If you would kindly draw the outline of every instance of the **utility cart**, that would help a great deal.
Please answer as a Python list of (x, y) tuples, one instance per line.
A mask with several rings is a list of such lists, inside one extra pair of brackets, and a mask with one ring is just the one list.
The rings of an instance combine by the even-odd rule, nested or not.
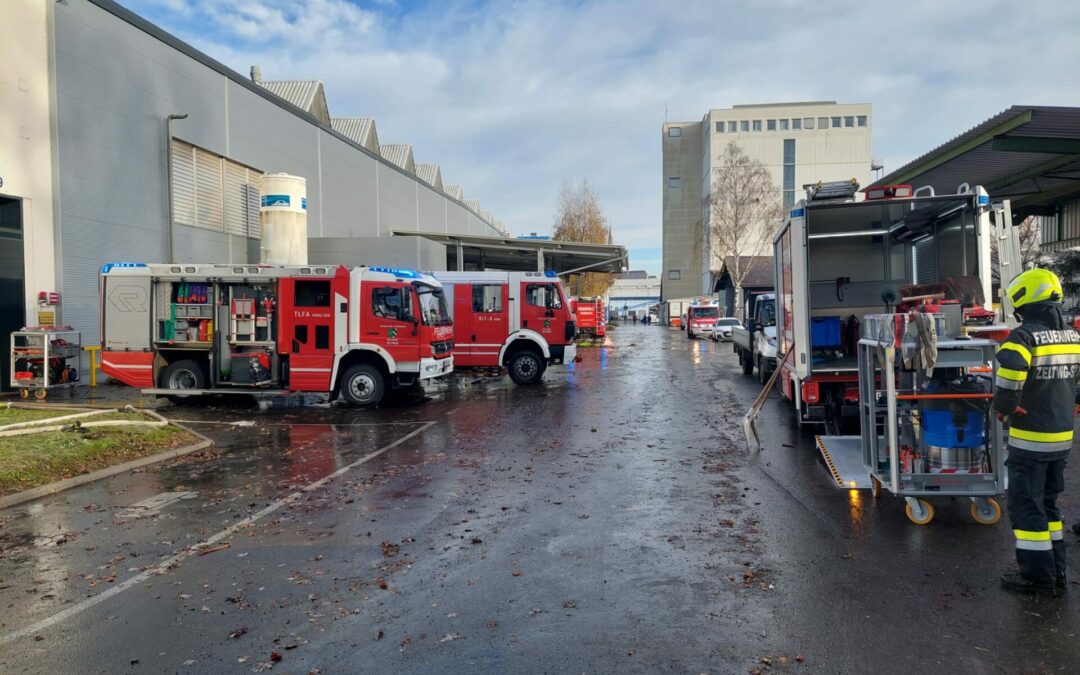
[(31, 393), (39, 400), (46, 398), (49, 390), (59, 387), (69, 387), (69, 393), (73, 394), (78, 377), (77, 367), (81, 354), (81, 334), (68, 327), (34, 327), (12, 332), (10, 336), (11, 386), (18, 389), (22, 398), (28, 398)]
[(991, 409), (996, 366), (994, 356), (999, 344), (992, 340), (951, 336), (944, 314), (868, 314), (858, 346), (859, 399), (863, 457), (875, 498), (883, 487), (906, 500), (906, 514), (914, 524), (926, 525), (935, 517), (930, 497), (965, 497), (972, 500), (971, 515), (979, 524), (993, 525), (1002, 517), (1001, 505), (995, 498), (1004, 493), (1005, 451), (1002, 426)]

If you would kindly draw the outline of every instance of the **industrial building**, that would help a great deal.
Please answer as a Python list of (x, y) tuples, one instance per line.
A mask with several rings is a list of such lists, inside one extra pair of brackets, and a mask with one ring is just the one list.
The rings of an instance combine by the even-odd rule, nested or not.
[(641, 317), (648, 314), (649, 310), (660, 303), (661, 282), (658, 277), (649, 275), (645, 270), (632, 270), (623, 274), (617, 275), (608, 291), (607, 298), (607, 305), (609, 313), (612, 317)]
[[(306, 209), (312, 262), (409, 265), (431, 270), (477, 264), (492, 245), (505, 257), (512, 248), (531, 270), (554, 262), (524, 241), (515, 250), (507, 228), (459, 186), (445, 183), (439, 164), (421, 162), (423, 149), (379, 137), (374, 120), (358, 111), (330, 111), (322, 82), (265, 80), (257, 66), (243, 76), (110, 0), (7, 0), (0, 35), (6, 57), (0, 77), (0, 234), (4, 266), (0, 278), (0, 340), (6, 352), (9, 331), (38, 321), (39, 292), (59, 292), (54, 318), (81, 331), (84, 345), (98, 341), (98, 274), (104, 262), (258, 262), (260, 257), (259, 185), (262, 174), (282, 172), (306, 178)], [(469, 236), (469, 246), (434, 241), (431, 236)], [(621, 271), (625, 250), (612, 246), (614, 271)]]
[(871, 104), (841, 104), (831, 101), (736, 106), (708, 111), (700, 121), (665, 123), (662, 127), (663, 262), (662, 279), (664, 301), (712, 293), (722, 260), (709, 247), (709, 199), (715, 173), (722, 164), (721, 156), (728, 142), (735, 142), (751, 159), (761, 161), (771, 173), (781, 203), (787, 207), (797, 201), (803, 185), (820, 181), (855, 179), (864, 186), (871, 178)]

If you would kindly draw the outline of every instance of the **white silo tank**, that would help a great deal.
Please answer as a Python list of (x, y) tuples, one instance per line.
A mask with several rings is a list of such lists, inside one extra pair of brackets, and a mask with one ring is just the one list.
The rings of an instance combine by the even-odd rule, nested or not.
[(282, 173), (273, 173), (262, 176), (260, 195), (260, 218), (262, 233), (260, 246), (262, 263), (279, 265), (304, 265), (308, 264), (306, 178)]

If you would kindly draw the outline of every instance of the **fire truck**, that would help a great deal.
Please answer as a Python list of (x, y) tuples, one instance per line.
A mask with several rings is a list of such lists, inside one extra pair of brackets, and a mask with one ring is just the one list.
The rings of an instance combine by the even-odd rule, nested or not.
[(456, 363), (459, 367), (504, 368), (516, 384), (534, 384), (539, 382), (549, 364), (573, 362), (576, 355), (576, 325), (562, 284), (554, 272), (517, 272), (478, 271), (474, 272), (434, 272), (451, 301), (454, 330)]
[(583, 337), (601, 338), (606, 336), (606, 308), (602, 298), (584, 297), (571, 299), (571, 312), (574, 317), (579, 335)]
[(852, 181), (807, 186), (807, 198), (795, 204), (775, 235), (776, 334), (782, 396), (792, 403), (800, 426), (807, 423), (824, 424), (828, 433), (837, 434), (843, 419), (858, 419), (860, 405), (857, 354), (865, 315), (911, 311), (942, 313), (947, 317), (949, 334), (996, 339), (1008, 334), (991, 310), (991, 239), (999, 240), (1003, 278), (1011, 277), (1008, 261), (1018, 259), (1008, 202), (993, 207), (985, 189), (963, 185), (957, 194), (935, 195), (929, 186), (915, 191), (910, 185), (876, 186), (867, 190), (865, 201), (854, 201), (858, 186)]
[(714, 302), (695, 302), (687, 308), (686, 333), (688, 339), (700, 337), (710, 332), (720, 317), (719, 304)]
[(322, 392), (356, 406), (377, 405), (391, 389), (406, 387), (453, 372), (454, 329), (441, 284), (432, 276), (405, 269), (319, 265), (108, 263), (100, 273), (102, 370), (113, 378), (148, 393), (176, 398), (208, 394)]

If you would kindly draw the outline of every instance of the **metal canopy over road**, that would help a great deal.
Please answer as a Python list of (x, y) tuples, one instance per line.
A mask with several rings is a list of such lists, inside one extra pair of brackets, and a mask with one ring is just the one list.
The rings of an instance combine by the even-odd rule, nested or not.
[(1030, 215), (1053, 215), (1060, 204), (1080, 195), (1080, 107), (1014, 106), (878, 180), (873, 185), (910, 183), (916, 187), (931, 185), (937, 194), (955, 193), (961, 184), (983, 185), (994, 199), (1011, 199), (1014, 219), (1019, 220)]
[(539, 271), (552, 270), (559, 274), (566, 274), (586, 271), (616, 273), (624, 271), (627, 263), (627, 253), (624, 246), (548, 240), (505, 238), (488, 236), (394, 230), (393, 236), (417, 236), (445, 245), (455, 256), (457, 269), (494, 269), (512, 271)]

